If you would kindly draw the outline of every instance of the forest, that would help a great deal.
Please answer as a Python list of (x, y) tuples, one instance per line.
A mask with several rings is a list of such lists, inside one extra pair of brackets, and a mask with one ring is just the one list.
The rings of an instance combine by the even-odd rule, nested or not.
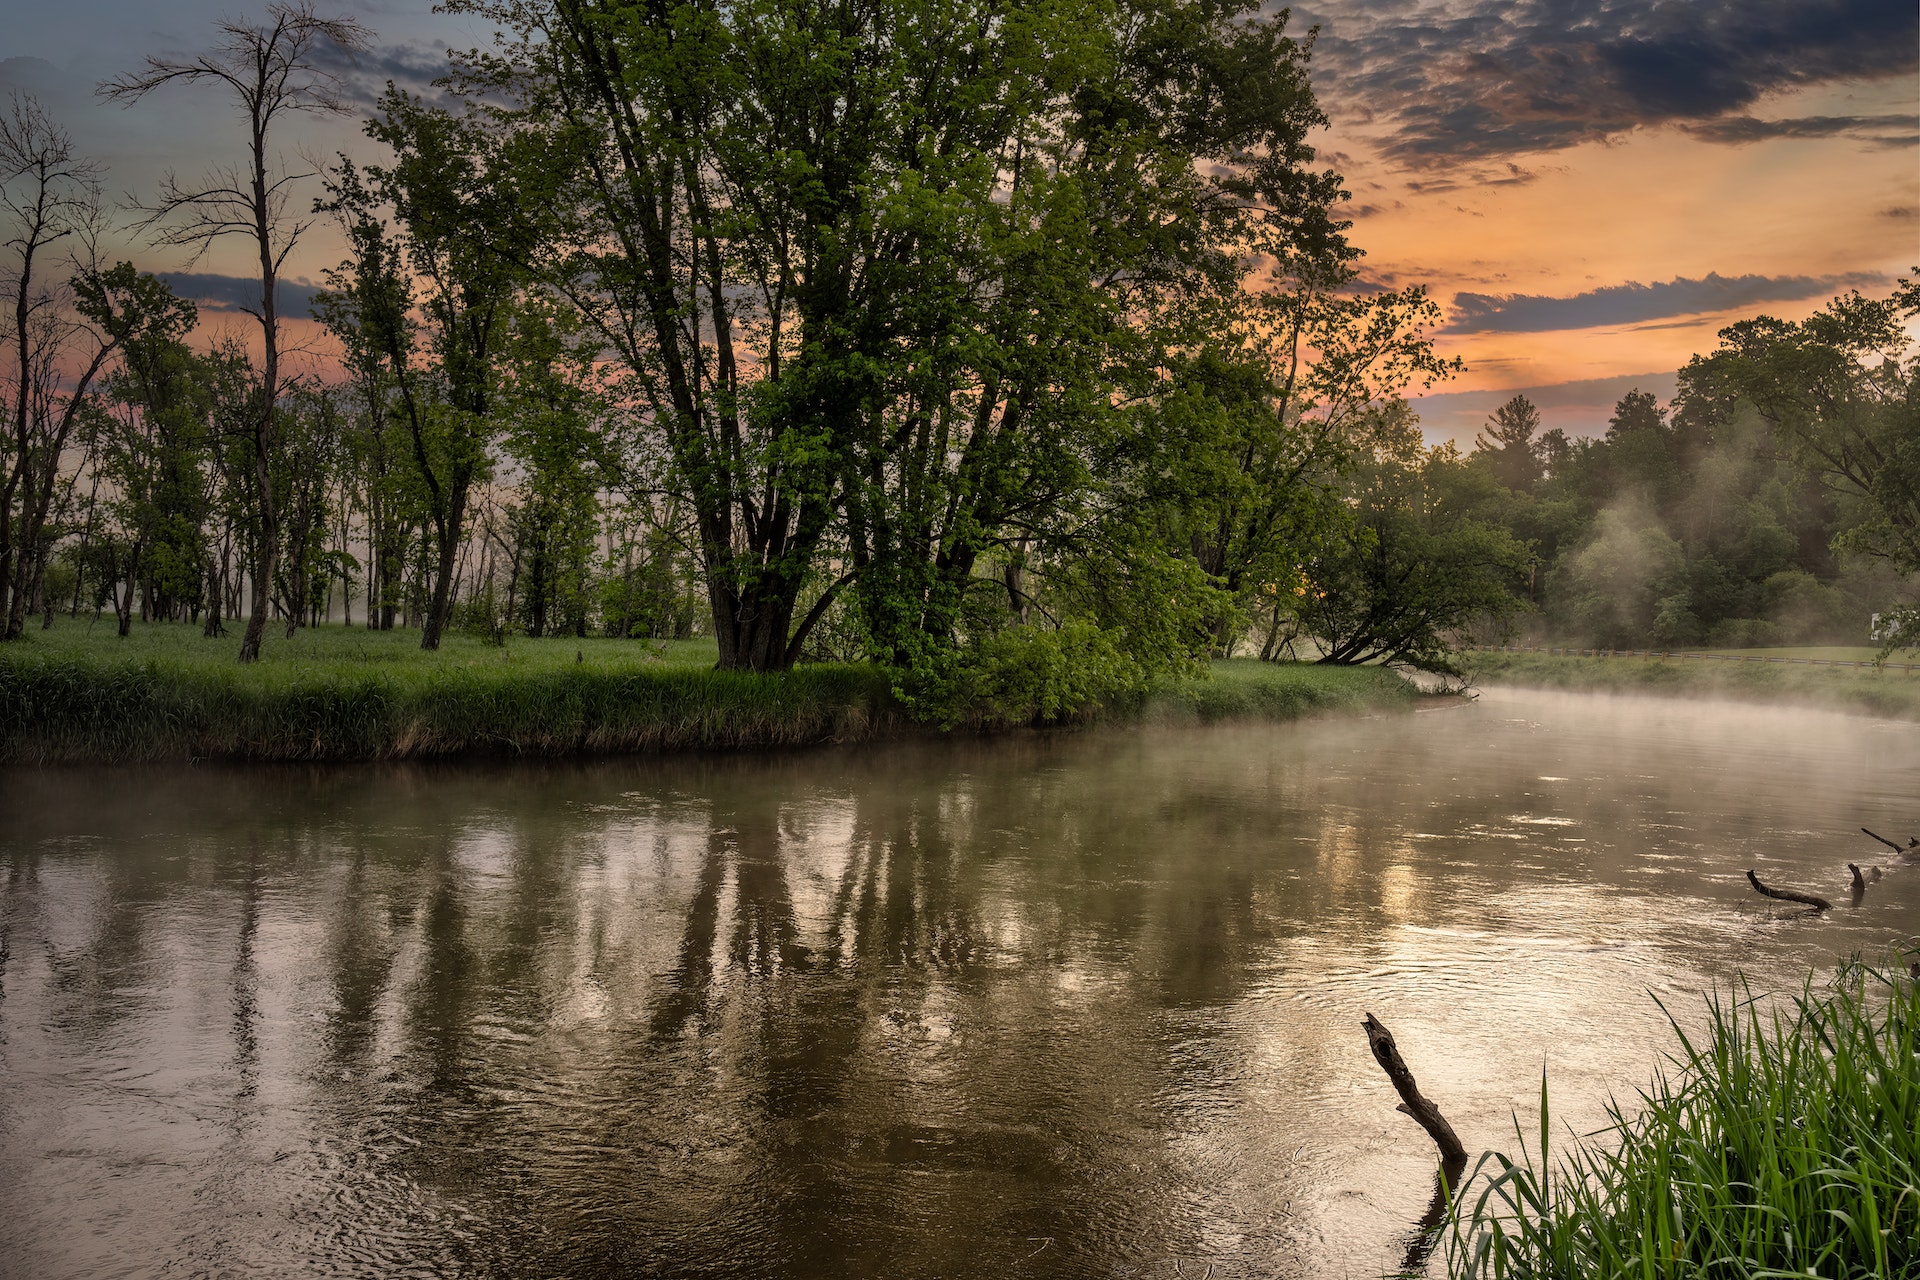
[[(1911, 641), (1920, 550), (1920, 363), (1906, 354), (1920, 286), (1839, 298), (1807, 321), (1745, 320), (1685, 367), (1672, 403), (1629, 393), (1601, 438), (1571, 438), (1519, 395), (1495, 412), (1472, 450), (1425, 443), (1407, 399), (1463, 371), (1433, 347), (1441, 310), (1422, 289), (1367, 286), (1340, 175), (1316, 163), (1310, 40), (1252, 3), (742, 5), (711, 11), (450, 0), (505, 33), (498, 46), (454, 57), (431, 98), (390, 86), (364, 125), (368, 151), (309, 172), (276, 141), (298, 116), (348, 112), (338, 69), (370, 35), (299, 2), (221, 27), (204, 55), (148, 64), (100, 87), (110, 101), (207, 93), (238, 110), (230, 164), (112, 207), (102, 174), (36, 102), (16, 97), (0, 130), (7, 243), (0, 614), (8, 640), (63, 617), (174, 622), (256, 659), (269, 638), (324, 623), (483, 637), (713, 638), (720, 667), (767, 672), (820, 661), (880, 663), (906, 705), (942, 719), (1044, 682), (1064, 709), (1237, 655), (1456, 673), (1462, 644), (1528, 635), (1643, 648), (1827, 642)], [(111, 258), (116, 228), (180, 259), (238, 245), (259, 268), (249, 331), (211, 330), (166, 278)], [(289, 253), (322, 235), (347, 247), (315, 291), (280, 277)], [(327, 355), (290, 349), (289, 324), (317, 320)]]

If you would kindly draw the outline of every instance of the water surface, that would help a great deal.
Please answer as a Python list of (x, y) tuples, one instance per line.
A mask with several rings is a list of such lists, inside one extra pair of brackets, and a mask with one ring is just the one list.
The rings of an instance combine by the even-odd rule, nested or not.
[[(1657, 1062), (1664, 1024), (1649, 992), (1686, 1011), (1737, 967), (1769, 983), (1916, 929), (1920, 868), (1894, 873), (1850, 909), (1844, 864), (1876, 857), (1858, 825), (1905, 837), (1920, 818), (1920, 726), (1791, 710), (1496, 690), (1474, 706), (1364, 720), (893, 746), (768, 757), (515, 766), (31, 771), (0, 772), (0, 1273), (39, 1276), (254, 1274), (871, 1277), (1162, 1276), (1376, 1276), (1397, 1266), (1432, 1185), (1433, 1153), (1369, 1058), (1358, 1020), (1377, 1012), (1471, 1147), (1508, 1146), (1549, 1072), (1558, 1117), (1590, 1128), (1608, 1089), (1627, 1090)], [(1753, 896), (1745, 868), (1840, 903), (1821, 919)]]

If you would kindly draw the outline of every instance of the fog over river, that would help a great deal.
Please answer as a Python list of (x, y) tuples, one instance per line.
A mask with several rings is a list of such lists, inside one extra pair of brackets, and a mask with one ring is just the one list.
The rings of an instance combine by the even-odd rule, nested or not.
[[(1473, 705), (1311, 724), (1057, 734), (750, 757), (417, 767), (0, 770), (0, 1275), (44, 1277), (231, 1274), (852, 1277), (1175, 1276), (1372, 1276), (1396, 1267), (1432, 1187), (1433, 1151), (1369, 1056), (1359, 1019), (1376, 1012), (1471, 1149), (1511, 1145), (1548, 1071), (1557, 1118), (1590, 1129), (1608, 1090), (1627, 1092), (1656, 1065), (1665, 1026), (1650, 992), (1692, 1018), (1702, 989), (1740, 969), (1769, 984), (1920, 929), (1920, 866), (1894, 871), (1850, 908), (1845, 863), (1891, 860), (1856, 829), (1920, 836), (1920, 725), (1798, 710), (1492, 690)], [(1747, 870), (1837, 902), (1823, 918), (1752, 894)]]

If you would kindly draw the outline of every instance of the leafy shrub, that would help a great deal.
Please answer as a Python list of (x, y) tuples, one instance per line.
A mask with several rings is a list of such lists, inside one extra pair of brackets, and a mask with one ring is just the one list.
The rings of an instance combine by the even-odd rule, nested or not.
[(1147, 676), (1139, 662), (1124, 653), (1112, 635), (1086, 622), (1070, 621), (1056, 631), (1021, 626), (990, 633), (920, 669), (901, 672), (896, 678), (896, 696), (916, 717), (950, 729), (962, 723), (984, 726), (1014, 726), (1061, 721), (1120, 701), (1139, 698), (1146, 692)]

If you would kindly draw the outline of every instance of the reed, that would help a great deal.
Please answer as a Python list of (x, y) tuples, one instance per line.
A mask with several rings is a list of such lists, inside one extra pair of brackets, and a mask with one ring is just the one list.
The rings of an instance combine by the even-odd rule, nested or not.
[(1920, 1275), (1920, 1004), (1913, 975), (1896, 964), (1875, 968), (1853, 961), (1824, 990), (1811, 983), (1787, 1003), (1758, 1000), (1742, 981), (1709, 999), (1706, 1032), (1690, 1036), (1670, 1014), (1676, 1046), (1666, 1070), (1628, 1106), (1609, 1106), (1610, 1125), (1553, 1161), (1545, 1081), (1536, 1151), (1521, 1137), (1519, 1159), (1489, 1153), (1465, 1183), (1454, 1207), (1447, 1242), (1448, 1272), (1459, 1279), (1726, 1280), (1766, 1277), (1893, 1278)]

